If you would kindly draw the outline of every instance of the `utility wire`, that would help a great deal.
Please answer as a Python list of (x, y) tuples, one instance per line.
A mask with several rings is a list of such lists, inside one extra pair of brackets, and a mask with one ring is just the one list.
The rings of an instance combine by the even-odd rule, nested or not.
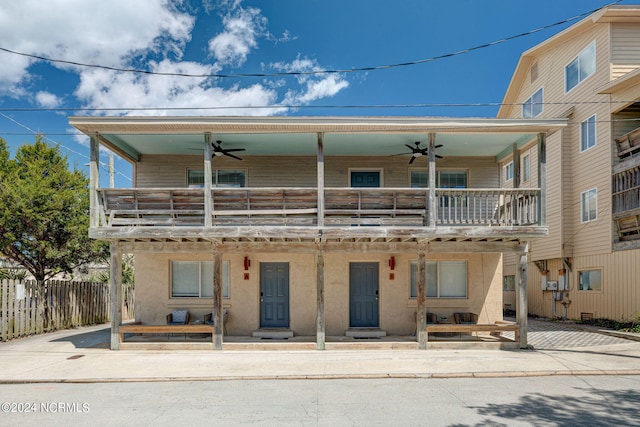
[[(45, 140), (55, 145), (59, 146), (72, 153), (76, 155), (86, 159), (90, 159), (90, 157), (84, 154), (74, 150), (68, 147), (61, 143), (51, 139), (46, 135), (53, 136), (60, 136), (64, 135), (69, 136), (87, 136), (81, 133), (73, 134), (63, 134), (49, 133), (37, 132), (33, 130), (27, 126), (4, 114), (0, 112), (0, 116), (29, 131), (29, 133), (1, 133), (7, 135), (19, 135), (23, 136), (30, 135), (40, 135)], [(114, 168), (114, 172), (130, 181), (132, 181), (130, 177)], [(101, 161), (100, 164), (105, 170), (109, 170), (109, 165)]]
[[(333, 105), (296, 105), (290, 104), (222, 106), (186, 107), (114, 107), (104, 108), (70, 107), (0, 107), (0, 111), (11, 112), (72, 112), (95, 111), (171, 111), (214, 110), (249, 109), (274, 109), (278, 108), (291, 109), (379, 109), (402, 108), (431, 108), (490, 107), (513, 106), (522, 106), (526, 103), (478, 102), (480, 103), (425, 103), (405, 104)], [(620, 105), (636, 103), (640, 102), (637, 100), (597, 101), (540, 102), (527, 104), (530, 105), (555, 106), (570, 105)]]
[(580, 19), (607, 7), (620, 3), (623, 0), (617, 0), (602, 7), (550, 24), (528, 31), (501, 39), (454, 52), (422, 59), (400, 63), (344, 69), (299, 71), (294, 71), (267, 73), (257, 73), (201, 74), (179, 73), (159, 72), (130, 68), (115, 67), (46, 57), (12, 50), (0, 46), (0, 51), (52, 63), (57, 63), (88, 68), (93, 68), (128, 73), (165, 76), (201, 78), (232, 78), (255, 77), (274, 77), (329, 74), (348, 73), (383, 70), (417, 65), (457, 56), (504, 43), (519, 38), (533, 34)]

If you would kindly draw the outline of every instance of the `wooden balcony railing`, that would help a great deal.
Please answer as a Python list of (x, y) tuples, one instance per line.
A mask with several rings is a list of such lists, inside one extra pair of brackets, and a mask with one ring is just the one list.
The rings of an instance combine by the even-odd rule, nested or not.
[(613, 175), (613, 181), (612, 179), (613, 189), (612, 199), (613, 205), (613, 214), (615, 215), (634, 210), (638, 210), (640, 207), (640, 167), (636, 167)]
[[(429, 227), (429, 190), (410, 188), (326, 188), (324, 192), (324, 209), (319, 212), (317, 188), (213, 188), (211, 212), (213, 227), (239, 226), (317, 226), (319, 215), (325, 227), (354, 226)], [(203, 189), (135, 188), (131, 189), (98, 189), (98, 209), (100, 227), (137, 226), (204, 226), (206, 208)], [(531, 226), (540, 224), (539, 208), (540, 189), (436, 189), (436, 207), (435, 226)]]

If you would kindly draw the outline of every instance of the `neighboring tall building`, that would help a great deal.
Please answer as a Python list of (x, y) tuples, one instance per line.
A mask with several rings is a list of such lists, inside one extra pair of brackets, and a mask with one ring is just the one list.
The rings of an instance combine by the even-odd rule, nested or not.
[[(565, 316), (569, 318), (605, 318), (626, 321), (639, 318), (640, 308), (640, 5), (607, 7), (588, 17), (522, 54), (518, 63), (498, 114), (498, 118), (569, 118), (569, 127), (548, 137), (546, 157), (548, 238), (534, 241), (530, 247), (528, 283), (529, 312), (541, 316)], [(537, 153), (535, 144), (525, 142), (501, 153), (501, 187), (537, 187)], [(516, 258), (506, 254), (504, 265), (505, 308), (515, 305), (512, 289), (516, 266)]]

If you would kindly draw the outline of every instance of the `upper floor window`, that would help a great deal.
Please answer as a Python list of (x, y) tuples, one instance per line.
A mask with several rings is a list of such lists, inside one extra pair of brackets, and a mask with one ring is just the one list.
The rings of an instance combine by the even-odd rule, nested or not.
[(584, 222), (592, 221), (597, 219), (597, 189), (595, 188), (581, 193), (581, 221)]
[(438, 181), (437, 185), (441, 188), (467, 188), (468, 185), (467, 180), (467, 171), (459, 170), (440, 170), (437, 175)]
[[(437, 187), (442, 188), (463, 189), (468, 187), (468, 178), (467, 171), (461, 170), (441, 170), (437, 172)], [(466, 207), (468, 202), (466, 194), (450, 194), (439, 198), (439, 206), (442, 207)]]
[[(171, 266), (171, 298), (182, 298), (186, 297), (195, 298), (213, 298), (213, 261), (172, 261)], [(222, 275), (222, 288), (223, 298), (229, 298), (229, 262), (224, 260), (221, 267)]]
[(522, 178), (522, 182), (526, 182), (530, 180), (530, 156), (528, 155), (523, 158), (522, 165), (523, 173)]
[[(245, 170), (236, 170), (214, 169), (212, 172), (212, 187), (246, 187), (246, 174)], [(204, 171), (200, 170), (189, 170), (187, 182), (189, 188), (204, 188)]]
[[(426, 297), (431, 298), (467, 298), (467, 261), (427, 261), (425, 267), (425, 285)], [(417, 292), (418, 265), (417, 261), (411, 261), (411, 273), (410, 298), (417, 298)]]
[(596, 116), (594, 115), (581, 123), (580, 132), (580, 137), (581, 145), (580, 150), (581, 152), (593, 147), (596, 145)]
[(514, 171), (513, 166), (513, 162), (509, 162), (504, 168), (504, 177), (505, 181), (509, 181), (513, 179), (513, 173)]
[(596, 46), (594, 41), (581, 52), (579, 54), (574, 60), (565, 67), (565, 92), (568, 92), (591, 75), (593, 74), (596, 68)]
[(529, 98), (525, 101), (522, 107), (522, 114), (524, 118), (531, 118), (536, 117), (542, 113), (543, 109), (543, 88), (540, 88)]
[(410, 172), (410, 184), (411, 188), (428, 188), (428, 170), (424, 169), (411, 169)]

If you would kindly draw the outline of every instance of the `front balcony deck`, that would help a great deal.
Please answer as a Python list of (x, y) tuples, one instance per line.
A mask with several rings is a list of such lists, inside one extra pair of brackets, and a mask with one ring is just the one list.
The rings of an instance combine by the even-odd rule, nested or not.
[[(200, 235), (212, 238), (274, 236), (303, 238), (365, 236), (420, 238), (451, 235), (513, 237), (545, 235), (546, 229), (541, 220), (540, 189), (436, 189), (434, 203), (430, 203), (430, 190), (425, 188), (326, 188), (319, 199), (317, 188), (216, 188), (212, 189), (210, 210), (205, 205), (204, 189), (165, 188), (97, 189), (97, 219), (91, 235), (98, 238), (123, 238), (175, 236), (191, 237)], [(211, 214), (211, 226), (205, 226), (205, 217)], [(430, 206), (434, 207), (435, 215), (429, 215)]]

